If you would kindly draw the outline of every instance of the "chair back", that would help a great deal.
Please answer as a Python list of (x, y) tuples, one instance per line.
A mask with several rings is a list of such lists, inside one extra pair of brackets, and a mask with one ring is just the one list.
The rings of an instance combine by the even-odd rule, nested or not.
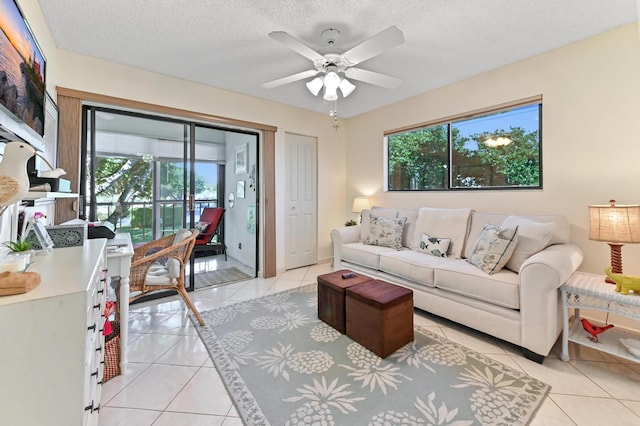
[(197, 239), (196, 244), (206, 244), (210, 242), (213, 237), (218, 229), (220, 225), (225, 209), (220, 207), (210, 208), (212, 207), (204, 207), (202, 213), (200, 217), (200, 221), (208, 224), (204, 230), (198, 235)]

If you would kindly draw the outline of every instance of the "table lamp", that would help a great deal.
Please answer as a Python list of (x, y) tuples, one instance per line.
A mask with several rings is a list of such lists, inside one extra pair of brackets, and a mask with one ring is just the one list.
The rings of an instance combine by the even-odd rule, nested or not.
[(369, 209), (370, 207), (369, 199), (366, 197), (355, 197), (353, 202), (352, 211), (354, 213), (355, 213), (361, 214), (362, 210)]
[[(636, 243), (640, 242), (640, 205), (616, 205), (614, 200), (610, 200), (608, 205), (589, 205), (589, 211), (590, 217), (589, 240), (603, 241), (608, 243), (610, 247), (612, 272), (618, 274), (622, 274), (622, 263), (621, 248), (626, 243)], [(610, 283), (614, 282), (607, 277), (605, 281)]]

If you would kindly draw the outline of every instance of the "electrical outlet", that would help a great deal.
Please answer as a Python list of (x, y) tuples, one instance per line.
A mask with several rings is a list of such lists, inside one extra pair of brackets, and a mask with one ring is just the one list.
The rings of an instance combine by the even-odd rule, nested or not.
[(242, 244), (240, 241), (238, 244), (238, 249), (242, 249)]

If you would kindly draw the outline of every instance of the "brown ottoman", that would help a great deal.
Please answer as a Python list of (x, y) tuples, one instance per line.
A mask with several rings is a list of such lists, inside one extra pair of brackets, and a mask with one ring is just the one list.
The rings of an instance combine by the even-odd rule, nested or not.
[(318, 288), (318, 318), (344, 334), (346, 330), (345, 321), (345, 290), (350, 287), (362, 284), (371, 280), (371, 278), (358, 274), (352, 278), (342, 278), (342, 274), (353, 273), (348, 270), (340, 270), (335, 272), (317, 276)]
[(348, 288), (346, 292), (346, 335), (382, 358), (386, 358), (390, 354), (410, 342), (414, 340), (413, 319), (413, 294), (412, 290), (380, 280), (373, 280), (364, 285)]

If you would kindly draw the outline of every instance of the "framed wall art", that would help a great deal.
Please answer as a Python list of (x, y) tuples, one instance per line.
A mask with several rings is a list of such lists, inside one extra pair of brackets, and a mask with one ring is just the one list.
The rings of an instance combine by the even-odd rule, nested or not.
[(235, 148), (235, 174), (243, 174), (247, 173), (247, 144), (243, 144)]
[(237, 182), (236, 194), (239, 199), (245, 198), (245, 181), (243, 180), (241, 180)]

